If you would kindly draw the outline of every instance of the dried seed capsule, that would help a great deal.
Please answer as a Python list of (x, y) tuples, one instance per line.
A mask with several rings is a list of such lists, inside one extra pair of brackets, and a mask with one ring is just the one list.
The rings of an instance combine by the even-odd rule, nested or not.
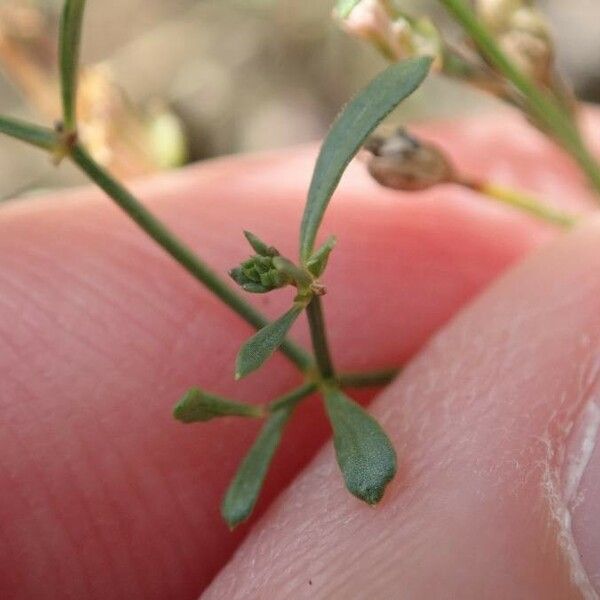
[(367, 143), (364, 148), (373, 154), (367, 164), (370, 175), (382, 186), (398, 190), (409, 191), (417, 191), (424, 190), (439, 184), (454, 181), (454, 171), (450, 162), (440, 150), (432, 145), (423, 143), (409, 134), (403, 129), (398, 129), (393, 135), (387, 138), (373, 137)]

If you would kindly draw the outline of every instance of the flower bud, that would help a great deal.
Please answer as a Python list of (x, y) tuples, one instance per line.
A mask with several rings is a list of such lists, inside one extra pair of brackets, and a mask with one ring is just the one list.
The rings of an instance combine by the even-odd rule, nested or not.
[(255, 255), (243, 262), (240, 266), (233, 269), (229, 273), (232, 279), (246, 291), (253, 293), (265, 293), (289, 285), (293, 283), (292, 279), (285, 273), (276, 267), (273, 262), (276, 257)]
[(554, 61), (554, 54), (552, 45), (547, 38), (543, 38), (521, 30), (515, 29), (501, 36), (498, 41), (500, 46), (504, 52), (519, 69), (533, 80), (542, 83), (547, 83), (551, 75), (552, 68)]
[(479, 18), (488, 28), (494, 32), (502, 31), (506, 29), (514, 12), (524, 6), (524, 0), (476, 0), (476, 11)]
[(549, 25), (543, 14), (528, 1), (524, 0), (477, 0), (477, 14), (482, 21), (493, 33), (500, 47), (513, 63), (524, 73), (535, 81), (546, 84), (551, 75), (554, 59), (554, 49)]
[(439, 184), (454, 181), (454, 171), (452, 165), (442, 152), (432, 145), (422, 143), (402, 129), (398, 129), (393, 135), (387, 138), (373, 137), (365, 144), (365, 149), (373, 154), (366, 165), (370, 174), (381, 186), (404, 191), (417, 191), (424, 190)]
[(433, 68), (441, 69), (443, 52), (441, 37), (437, 29), (429, 19), (410, 19), (392, 7), (391, 3), (386, 0), (360, 0), (355, 6), (348, 11), (336, 13), (344, 29), (351, 35), (365, 40), (372, 44), (387, 57), (393, 60), (402, 60), (408, 58), (420, 56), (434, 56)]

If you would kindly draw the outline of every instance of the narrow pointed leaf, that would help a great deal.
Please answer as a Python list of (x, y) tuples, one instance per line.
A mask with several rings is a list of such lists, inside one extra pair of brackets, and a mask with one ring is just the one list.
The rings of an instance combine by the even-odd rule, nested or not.
[(327, 387), (324, 392), (326, 409), (334, 432), (334, 444), (338, 463), (343, 474), (347, 488), (351, 493), (369, 504), (377, 504), (381, 499), (387, 485), (396, 474), (396, 453), (389, 439), (377, 421), (339, 389), (334, 387)]
[(63, 9), (60, 26), (59, 55), (64, 126), (68, 131), (76, 128), (76, 100), (82, 23), (86, 0), (66, 0)]
[(0, 119), (0, 133), (49, 151), (53, 150), (56, 146), (57, 142), (57, 138), (56, 133), (52, 130), (47, 128), (34, 125), (17, 119), (1, 116)]
[(278, 348), (283, 342), (287, 333), (304, 308), (301, 304), (294, 304), (292, 308), (281, 317), (260, 330), (242, 346), (237, 356), (235, 378), (239, 379), (258, 369)]
[(208, 421), (215, 418), (230, 416), (253, 417), (259, 418), (265, 416), (263, 407), (239, 403), (214, 395), (205, 392), (196, 388), (191, 388), (183, 397), (174, 408), (173, 414), (176, 419), (184, 423), (191, 423), (201, 421)]
[(223, 518), (232, 529), (245, 520), (251, 515), (263, 484), (270, 464), (281, 439), (283, 430), (292, 412), (292, 408), (280, 408), (272, 413), (264, 425), (254, 444), (242, 462), (222, 502), (221, 511)]
[(402, 101), (418, 88), (427, 76), (431, 62), (431, 57), (420, 57), (393, 64), (381, 73), (346, 106), (336, 120), (322, 146), (315, 168), (301, 225), (301, 258), (304, 263), (311, 255), (317, 232), (330, 199), (338, 184), (345, 169), (366, 139), (383, 119)]
[(323, 273), (327, 265), (330, 255), (336, 244), (336, 239), (334, 236), (330, 236), (321, 247), (319, 247), (309, 259), (306, 264), (306, 267), (313, 276), (319, 278)]

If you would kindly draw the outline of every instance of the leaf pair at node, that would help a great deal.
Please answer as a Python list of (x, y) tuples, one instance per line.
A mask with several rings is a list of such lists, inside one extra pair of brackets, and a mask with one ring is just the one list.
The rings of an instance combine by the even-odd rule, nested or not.
[(239, 467), (224, 497), (221, 508), (222, 515), (229, 527), (234, 528), (250, 516), (256, 504), (270, 465), (281, 440), (284, 429), (298, 403), (315, 390), (315, 385), (309, 383), (291, 391), (271, 404), (268, 408), (240, 403), (193, 388), (187, 392), (175, 407), (173, 412), (176, 419), (186, 424), (211, 420), (218, 417), (234, 417), (267, 418), (257, 438)]
[[(297, 388), (265, 407), (239, 403), (193, 388), (187, 392), (174, 409), (174, 417), (185, 424), (233, 416), (266, 419), (254, 443), (240, 465), (224, 497), (221, 508), (223, 518), (232, 529), (250, 517), (256, 504), (270, 465), (281, 440), (284, 430), (298, 403), (317, 389), (315, 384), (308, 383)], [(375, 504), (381, 500), (387, 485), (395, 475), (397, 461), (395, 451), (387, 436), (375, 419), (333, 384), (322, 389), (328, 416), (334, 432), (334, 444), (337, 460), (348, 490), (355, 496), (369, 504)]]

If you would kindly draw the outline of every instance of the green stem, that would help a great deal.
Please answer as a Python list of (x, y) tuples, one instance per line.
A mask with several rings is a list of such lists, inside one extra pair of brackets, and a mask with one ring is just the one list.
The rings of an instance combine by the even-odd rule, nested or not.
[(578, 222), (579, 217), (573, 214), (562, 211), (546, 205), (540, 202), (535, 198), (516, 190), (511, 189), (488, 182), (481, 182), (466, 180), (459, 180), (457, 183), (486, 196), (498, 202), (534, 216), (553, 225), (559, 226), (568, 229), (574, 226)]
[(328, 346), (321, 300), (320, 296), (314, 295), (310, 301), (306, 309), (314, 352), (318, 369), (322, 379), (332, 379), (334, 376), (334, 370)]
[(59, 144), (59, 140), (54, 130), (32, 124), (18, 119), (2, 116), (0, 116), (0, 133), (4, 134), (18, 140), (50, 152), (54, 151)]
[(76, 131), (77, 93), (79, 57), (81, 42), (82, 25), (86, 2), (85, 0), (65, 0), (60, 22), (59, 49), (59, 57), (61, 81), (61, 89), (63, 112), (63, 119), (66, 132)]
[[(256, 329), (264, 328), (269, 322), (264, 316), (236, 293), (211, 269), (202, 262), (189, 247), (184, 244), (172, 233), (125, 188), (108, 174), (88, 153), (81, 144), (75, 144), (71, 150), (70, 157), (76, 165), (126, 212), (129, 217), (185, 269), (240, 316)], [(294, 343), (286, 340), (280, 348), (284, 355), (303, 371), (307, 371), (313, 364), (311, 356)]]
[(314, 382), (308, 382), (294, 389), (275, 400), (268, 405), (268, 409), (271, 413), (282, 408), (288, 410), (292, 409), (302, 400), (317, 390), (317, 384)]
[(565, 113), (560, 104), (552, 97), (542, 91), (522, 72), (514, 65), (500, 48), (492, 36), (477, 18), (472, 9), (462, 0), (439, 0), (463, 27), (493, 66), (509, 80), (525, 99), (531, 116), (555, 137), (565, 150), (570, 153), (585, 173), (595, 190), (600, 193), (600, 167), (585, 145), (577, 127), (569, 115)]
[(393, 381), (397, 377), (401, 370), (399, 367), (394, 369), (386, 369), (364, 372), (356, 372), (340, 373), (336, 375), (336, 380), (339, 386), (352, 388), (379, 387), (387, 385)]

